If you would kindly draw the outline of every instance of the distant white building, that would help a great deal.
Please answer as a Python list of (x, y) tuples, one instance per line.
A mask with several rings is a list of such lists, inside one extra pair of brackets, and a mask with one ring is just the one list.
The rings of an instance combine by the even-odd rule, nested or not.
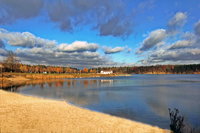
[(100, 74), (112, 74), (114, 72), (112, 71), (101, 71)]

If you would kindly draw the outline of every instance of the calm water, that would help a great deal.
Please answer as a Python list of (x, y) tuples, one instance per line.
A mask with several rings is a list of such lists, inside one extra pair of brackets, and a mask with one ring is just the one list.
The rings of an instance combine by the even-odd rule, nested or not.
[(37, 82), (31, 85), (28, 85), (18, 88), (18, 92), (20, 93), (42, 97), (56, 99), (63, 99), (73, 104), (86, 108), (93, 110), (110, 114), (149, 124), (158, 126), (164, 128), (169, 128), (169, 121), (168, 108), (178, 108), (181, 114), (185, 116), (186, 121), (195, 127), (200, 127), (200, 75), (135, 75), (128, 77), (97, 78), (68, 79), (61, 80), (47, 81), (45, 83)]

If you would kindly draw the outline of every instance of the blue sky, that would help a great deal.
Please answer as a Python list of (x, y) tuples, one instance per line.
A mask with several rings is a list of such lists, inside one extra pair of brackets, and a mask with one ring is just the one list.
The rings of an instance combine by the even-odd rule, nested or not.
[(0, 59), (4, 60), (8, 50), (14, 51), (23, 63), (32, 64), (60, 65), (64, 66), (81, 67), (111, 66), (138, 65), (173, 64), (181, 64), (200, 63), (200, 13), (198, 13), (200, 9), (200, 0), (110, 0), (59, 0), (55, 1), (51, 0), (34, 0), (36, 1), (27, 0), (0, 0)]

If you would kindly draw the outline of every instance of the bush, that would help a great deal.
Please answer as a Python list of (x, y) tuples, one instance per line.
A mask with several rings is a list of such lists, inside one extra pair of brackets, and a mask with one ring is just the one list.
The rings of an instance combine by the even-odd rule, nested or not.
[(182, 128), (183, 130), (184, 124), (183, 125), (184, 117), (179, 115), (179, 110), (175, 108), (174, 111), (169, 108), (169, 114), (171, 123), (170, 124), (170, 129), (175, 133), (183, 133)]
[(169, 112), (170, 120), (171, 124), (170, 122), (170, 129), (175, 133), (200, 133), (200, 129), (198, 128), (196, 128), (196, 129), (192, 127), (192, 126), (185, 122), (184, 121), (184, 117), (180, 115), (179, 114), (179, 110), (175, 108), (176, 109), (172, 110), (169, 108)]

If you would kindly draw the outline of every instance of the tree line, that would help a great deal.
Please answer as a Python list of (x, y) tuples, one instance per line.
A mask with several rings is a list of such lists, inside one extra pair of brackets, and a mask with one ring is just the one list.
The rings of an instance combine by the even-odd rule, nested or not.
[(200, 73), (200, 64), (191, 64), (187, 65), (159, 65), (145, 66), (141, 66), (125, 67), (105, 67), (101, 68), (101, 67), (94, 69), (97, 70), (98, 72), (103, 71), (111, 70), (115, 73), (119, 73), (138, 74), (157, 74), (161, 73), (165, 74), (179, 74)]
[[(5, 60), (1, 63), (1, 65), (3, 69), (1, 69), (1, 71), (8, 72), (13, 72), (30, 73), (76, 73), (80, 72), (80, 70), (76, 68), (67, 67), (55, 66), (38, 65), (29, 65), (20, 63), (19, 57), (18, 59), (17, 56), (11, 51), (9, 51), (7, 56)], [(86, 71), (85, 68), (84, 71)]]
[(96, 73), (96, 71), (95, 69), (91, 69), (85, 68), (81, 69), (69, 67), (56, 66), (38, 65), (32, 65), (24, 64), (20, 63), (20, 59), (18, 58), (14, 52), (10, 51), (9, 50), (6, 58), (1, 64), (0, 62), (1, 72), (12, 72), (29, 73)]
[(157, 74), (161, 73), (165, 74), (181, 74), (196, 73), (200, 73), (200, 64), (180, 65), (163, 65), (147, 66), (143, 66), (123, 67), (107, 67), (89, 68), (90, 69), (86, 68), (81, 69), (69, 67), (56, 66), (36, 65), (29, 65), (20, 63), (20, 61), (15, 54), (11, 51), (9, 51), (8, 54), (7, 58), (1, 63), (1, 66), (4, 68), (0, 70), (6, 72), (12, 72), (31, 73), (99, 73), (102, 71), (113, 71), (113, 73), (124, 73), (133, 74), (131, 73), (138, 74)]

